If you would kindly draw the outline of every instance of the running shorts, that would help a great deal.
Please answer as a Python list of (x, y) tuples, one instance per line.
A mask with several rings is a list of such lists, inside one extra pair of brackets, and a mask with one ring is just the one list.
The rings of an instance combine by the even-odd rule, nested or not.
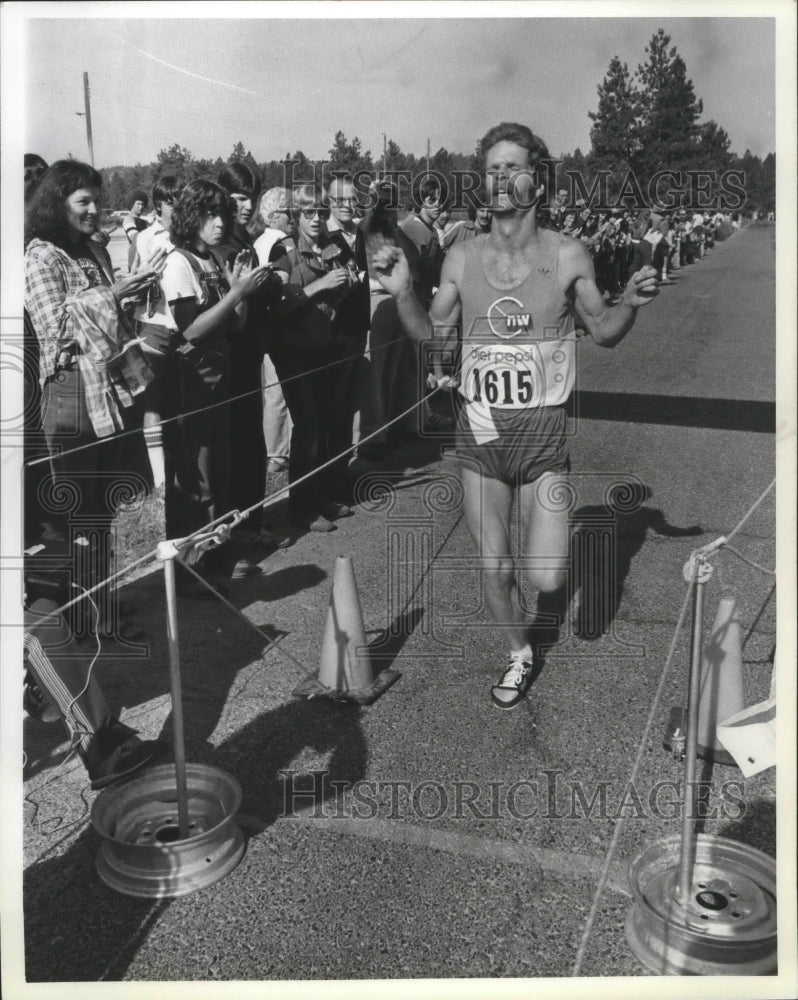
[(567, 414), (564, 406), (525, 408), (491, 408), (491, 416), (499, 437), (491, 441), (478, 443), (470, 427), (466, 405), (459, 410), (456, 437), (456, 456), (484, 476), (502, 481), (513, 487), (533, 482), (545, 472), (569, 472), (570, 460), (567, 439)]

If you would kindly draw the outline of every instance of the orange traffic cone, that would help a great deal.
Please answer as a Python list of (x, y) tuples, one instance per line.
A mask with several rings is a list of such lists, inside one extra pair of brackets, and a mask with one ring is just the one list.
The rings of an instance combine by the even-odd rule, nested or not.
[(717, 725), (744, 708), (741, 636), (735, 598), (722, 596), (709, 639), (704, 648), (702, 667), (697, 730), (697, 755), (712, 762), (736, 766), (735, 760), (724, 748), (717, 737)]
[(384, 670), (374, 676), (366, 640), (362, 612), (351, 557), (339, 556), (336, 561), (318, 674), (310, 675), (293, 690), (294, 696), (310, 698), (319, 695), (360, 704), (369, 704), (401, 676), (397, 670)]

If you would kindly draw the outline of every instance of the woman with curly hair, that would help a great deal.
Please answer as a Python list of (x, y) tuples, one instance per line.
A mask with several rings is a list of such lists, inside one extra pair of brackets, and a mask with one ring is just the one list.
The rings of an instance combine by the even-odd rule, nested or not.
[[(265, 267), (253, 267), (251, 256), (243, 250), (228, 263), (221, 263), (214, 252), (226, 239), (235, 219), (234, 202), (224, 189), (209, 180), (195, 180), (185, 186), (175, 202), (170, 233), (175, 249), (168, 255), (160, 286), (171, 316), (178, 413), (184, 414), (179, 423), (173, 456), (176, 475), (174, 502), (167, 501), (169, 534), (186, 535), (230, 510), (230, 450), (228, 405), (215, 405), (229, 400), (229, 337), (238, 335), (246, 323), (247, 299), (267, 282), (270, 271)], [(235, 575), (258, 572), (252, 564), (243, 559), (236, 568)], [(211, 552), (204, 558), (204, 568), (210, 571), (218, 565)], [(205, 595), (206, 591), (183, 585), (186, 592)]]
[[(25, 308), (39, 346), (42, 426), (51, 460), (51, 484), (61, 497), (72, 499), (72, 538), (77, 565), (73, 569), (73, 584), (88, 588), (110, 576), (110, 524), (114, 511), (114, 499), (120, 500), (120, 482), (131, 462), (122, 454), (118, 433), (140, 423), (138, 402), (152, 376), (126, 318), (122, 304), (146, 291), (159, 277), (159, 260), (133, 274), (115, 280), (108, 252), (93, 239), (100, 216), (101, 176), (88, 164), (64, 160), (55, 162), (44, 175), (28, 204), (26, 215)], [(133, 638), (133, 630), (114, 630), (110, 591), (103, 589), (94, 598), (100, 609), (98, 632), (120, 638)], [(79, 638), (92, 625), (85, 600), (71, 621)]]

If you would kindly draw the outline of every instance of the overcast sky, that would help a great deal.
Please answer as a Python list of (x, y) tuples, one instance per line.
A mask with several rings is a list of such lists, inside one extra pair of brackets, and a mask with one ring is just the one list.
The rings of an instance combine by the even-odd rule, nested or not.
[[(425, 153), (428, 137), (434, 150), (471, 151), (486, 129), (502, 119), (528, 122), (556, 154), (590, 147), (588, 111), (597, 109), (596, 91), (614, 54), (634, 68), (645, 59), (645, 47), (658, 28), (663, 27), (680, 53), (704, 107), (703, 120), (714, 118), (730, 134), (733, 152), (751, 151), (762, 156), (775, 149), (773, 20), (766, 18), (534, 18), (368, 20), (270, 19), (180, 20), (154, 19), (41, 19), (29, 22), (25, 82), (25, 147), (51, 161), (70, 153), (87, 158), (83, 100), (83, 71), (89, 71), (95, 157), (97, 166), (151, 162), (161, 148), (178, 142), (197, 156), (226, 156), (239, 138), (260, 162), (300, 149), (313, 159), (324, 157), (338, 128), (380, 156), (384, 131), (406, 151)], [(516, 8), (536, 13), (533, 4)]]

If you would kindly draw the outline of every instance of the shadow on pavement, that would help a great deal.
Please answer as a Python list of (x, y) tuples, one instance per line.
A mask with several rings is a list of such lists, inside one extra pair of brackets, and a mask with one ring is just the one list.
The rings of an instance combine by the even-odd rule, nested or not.
[[(649, 532), (664, 538), (694, 537), (705, 533), (699, 525), (681, 528), (669, 524), (662, 510), (646, 506), (627, 513), (607, 504), (581, 507), (572, 514), (573, 531), (571, 541), (571, 598), (577, 606), (574, 624), (575, 634), (584, 640), (595, 640), (608, 632), (618, 612), (632, 561), (642, 547)], [(651, 490), (646, 487), (645, 498), (651, 497)]]

